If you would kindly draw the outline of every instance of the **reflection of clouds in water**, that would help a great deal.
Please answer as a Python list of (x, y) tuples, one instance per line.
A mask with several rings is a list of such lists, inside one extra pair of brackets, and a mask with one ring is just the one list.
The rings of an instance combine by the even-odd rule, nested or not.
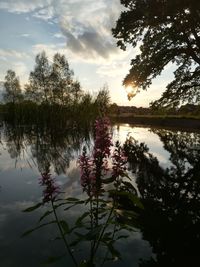
[[(33, 267), (38, 266), (51, 255), (59, 255), (60, 252), (63, 253), (63, 246), (61, 242), (58, 242), (54, 245), (49, 242), (49, 240), (57, 236), (57, 230), (54, 225), (42, 228), (42, 229), (32, 233), (31, 235), (23, 238), (20, 237), (25, 231), (35, 226), (36, 223), (44, 211), (45, 210), (40, 209), (28, 214), (22, 212), (22, 210), (34, 204), (33, 202), (25, 201), (23, 202), (17, 202), (12, 204), (0, 206), (0, 210), (1, 214), (6, 214), (5, 220), (2, 222), (0, 222), (0, 244), (1, 256), (0, 258), (1, 266), (12, 267), (20, 266), (23, 267)], [(54, 266), (60, 266), (59, 264)]]
[[(137, 231), (130, 235), (128, 239), (122, 239), (119, 244), (118, 246), (120, 253), (124, 256), (123, 265), (121, 266), (138, 267), (138, 263), (141, 258), (144, 260), (147, 260), (154, 255), (152, 253), (152, 249), (149, 245), (149, 242), (142, 239), (142, 235), (140, 231)], [(130, 253), (130, 251), (134, 252), (135, 253)]]
[[(28, 214), (25, 214), (20, 211), (26, 208), (33, 205), (34, 203), (30, 201), (24, 201), (22, 202), (17, 202), (3, 206), (0, 206), (2, 213), (6, 210), (6, 216), (4, 221), (0, 225), (0, 231), (1, 233), (0, 238), (1, 242), (0, 247), (2, 253), (1, 260), (2, 266), (16, 267), (17, 266), (27, 267), (40, 266), (39, 264), (50, 256), (55, 255), (59, 255), (63, 253), (63, 246), (62, 242), (49, 242), (49, 240), (53, 240), (57, 235), (57, 230), (55, 226), (51, 225), (42, 229), (32, 233), (31, 235), (24, 238), (20, 238), (21, 234), (25, 231), (35, 226), (35, 224), (45, 210), (41, 208)], [(135, 232), (128, 237), (130, 238), (123, 240), (123, 239), (119, 241), (117, 246), (119, 250), (126, 259), (122, 262), (115, 262), (113, 266), (125, 266), (136, 267), (140, 258), (148, 259), (151, 255), (151, 249), (146, 241), (142, 240), (140, 232)], [(67, 213), (67, 221), (71, 224), (80, 212), (80, 205), (77, 208)], [(67, 261), (70, 266), (70, 259), (64, 258), (63, 264), (60, 262), (54, 265), (59, 267), (64, 265)], [(82, 243), (81, 247), (84, 251), (88, 245), (87, 243)], [(84, 212), (85, 207), (81, 207), (82, 212)], [(38, 250), (38, 242), (40, 246)], [(130, 253), (130, 251), (134, 251), (134, 253)]]
[[(20, 153), (15, 153), (15, 144), (9, 144), (10, 148), (8, 146), (8, 142), (4, 139), (3, 139), (1, 144), (0, 145), (0, 160), (1, 158), (0, 165), (0, 169), (4, 171), (9, 170), (12, 168), (14, 169), (16, 168), (20, 169), (31, 168), (35, 169), (36, 165), (34, 161), (33, 156), (31, 152), (31, 146), (26, 144), (23, 144), (23, 147)], [(11, 147), (13, 147), (13, 153), (11, 148)]]
[(4, 214), (0, 214), (0, 223), (5, 222), (7, 216), (5, 212)]
[(54, 175), (55, 179), (56, 179), (56, 183), (60, 186), (63, 187), (65, 184), (66, 183), (69, 181), (69, 177), (68, 176), (64, 174), (61, 174), (57, 176)]
[(157, 134), (153, 133), (150, 128), (136, 127), (132, 126), (128, 124), (120, 124), (114, 128), (114, 139), (117, 140), (119, 139), (122, 144), (123, 144), (128, 137), (132, 137), (140, 143), (145, 143), (149, 149), (149, 152), (155, 156), (160, 162), (161, 166), (165, 167), (169, 166), (170, 162), (169, 160), (170, 156), (169, 152), (168, 152), (164, 149), (163, 144)]
[[(15, 159), (11, 159), (9, 153), (1, 147), (0, 166), (3, 170), (0, 174), (0, 184), (2, 187), (0, 194), (1, 205), (0, 206), (0, 248), (4, 255), (1, 262), (2, 266), (8, 266), (13, 267), (18, 266), (27, 267), (27, 262), (29, 267), (38, 266), (39, 261), (50, 255), (52, 249), (47, 242), (49, 238), (49, 234), (55, 237), (55, 231), (54, 227), (47, 228), (34, 234), (26, 239), (20, 240), (19, 237), (26, 229), (33, 227), (42, 213), (42, 208), (30, 214), (25, 214), (20, 211), (32, 205), (36, 202), (41, 200), (42, 189), (38, 184), (38, 178), (40, 175), (37, 169), (37, 163), (31, 170), (27, 163), (27, 159), (31, 161), (32, 153), (29, 146), (25, 158), (21, 158), (20, 164), (16, 167), (22, 166), (22, 170), (14, 168)], [(52, 176), (56, 178), (57, 182), (61, 186), (61, 190), (65, 192), (64, 197), (87, 197), (82, 194), (82, 189), (80, 183), (80, 170), (78, 169), (77, 158), (81, 153), (82, 144), (73, 150), (73, 146), (69, 150), (65, 150), (64, 146), (60, 149), (61, 155), (60, 159), (69, 159), (69, 167), (67, 162), (63, 161), (64, 171), (57, 176), (53, 165), (60, 163), (56, 161), (51, 161), (51, 166)], [(127, 135), (131, 136), (139, 142), (143, 142), (148, 146), (149, 150), (160, 162), (161, 166), (168, 167), (170, 163), (169, 158), (170, 154), (164, 149), (163, 144), (156, 132), (152, 132), (149, 128), (135, 127), (123, 124), (118, 127), (114, 126), (114, 140), (121, 140), (121, 145), (126, 139)], [(119, 249), (126, 259), (123, 263), (118, 263), (114, 266), (130, 266), (134, 267), (138, 266), (138, 262), (139, 258), (149, 258), (152, 254), (152, 250), (148, 242), (143, 240), (140, 231), (130, 235), (129, 239), (120, 241), (119, 245)], [(71, 210), (66, 214), (71, 223), (80, 213), (80, 207), (82, 212), (85, 211), (82, 206), (77, 206), (75, 209)], [(53, 244), (58, 252), (62, 246)], [(22, 255), (22, 250), (26, 254), (25, 258), (21, 259)], [(40, 242), (41, 250), (38, 249), (38, 242)], [(33, 262), (29, 263), (31, 257)], [(191, 137), (195, 137), (192, 133)], [(66, 147), (69, 145), (66, 142)]]
[(7, 170), (0, 173), (0, 184), (2, 188), (0, 194), (1, 203), (7, 204), (10, 203), (14, 203), (17, 201), (23, 202), (24, 201), (37, 201), (40, 196), (41, 196), (42, 188), (39, 186), (38, 181), (39, 174), (38, 174), (37, 170), (27, 169), (21, 169), (23, 170), (15, 169), (9, 169), (11, 170)]
[(64, 184), (65, 192), (66, 192), (65, 195), (67, 197), (71, 196), (76, 197), (81, 197), (82, 195), (82, 188), (80, 182), (80, 171), (77, 165), (77, 161), (75, 160), (74, 160), (70, 162), (69, 169), (67, 171), (67, 176), (69, 180)]

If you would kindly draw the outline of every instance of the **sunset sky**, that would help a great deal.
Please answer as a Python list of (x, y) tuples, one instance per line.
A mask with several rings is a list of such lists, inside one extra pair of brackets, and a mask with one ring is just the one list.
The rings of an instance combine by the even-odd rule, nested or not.
[(50, 60), (52, 60), (52, 56), (57, 52), (64, 54), (84, 90), (96, 93), (106, 82), (110, 90), (111, 101), (121, 105), (148, 106), (149, 102), (159, 98), (166, 85), (173, 77), (173, 66), (169, 65), (159, 78), (154, 81), (151, 87), (147, 91), (143, 91), (130, 101), (128, 101), (126, 92), (122, 85), (122, 81), (129, 69), (131, 59), (139, 52), (139, 48), (135, 49), (129, 48), (125, 52), (116, 47), (116, 40), (112, 37), (111, 28), (115, 26), (116, 21), (120, 14), (122, 7), (119, 0), (100, 0), (96, 1), (92, 0), (0, 0), (0, 81), (4, 80), (7, 69), (13, 69), (20, 78), (21, 84), (25, 83), (28, 79), (29, 72), (33, 69), (35, 55), (43, 50), (45, 50)]

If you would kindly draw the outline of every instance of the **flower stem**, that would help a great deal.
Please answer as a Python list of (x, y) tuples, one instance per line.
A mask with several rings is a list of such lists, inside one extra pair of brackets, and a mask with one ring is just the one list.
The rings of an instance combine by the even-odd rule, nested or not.
[(53, 210), (54, 215), (60, 232), (60, 234), (63, 240), (67, 250), (71, 257), (76, 267), (78, 267), (78, 264), (71, 250), (69, 245), (63, 232), (62, 228), (58, 219), (57, 212), (56, 214), (56, 209), (54, 205), (53, 200), (51, 200), (51, 202)]
[(114, 208), (115, 204), (114, 206), (115, 202), (114, 200), (113, 205), (112, 209), (111, 209), (106, 222), (98, 239), (96, 245), (94, 249), (94, 256), (99, 246), (101, 240), (107, 227), (109, 223), (109, 221), (111, 217), (114, 210)]

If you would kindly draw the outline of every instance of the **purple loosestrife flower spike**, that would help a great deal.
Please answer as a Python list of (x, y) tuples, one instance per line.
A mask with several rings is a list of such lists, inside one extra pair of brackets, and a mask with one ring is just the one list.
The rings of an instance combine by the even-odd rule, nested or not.
[(113, 153), (112, 158), (112, 166), (113, 164), (112, 171), (112, 177), (116, 179), (117, 178), (123, 175), (126, 170), (127, 158), (124, 151), (120, 145), (120, 144), (117, 140), (116, 145), (116, 147)]
[(106, 118), (101, 118), (95, 121), (95, 133), (94, 152), (94, 157), (102, 156), (103, 157), (109, 157), (110, 155), (110, 148), (112, 144), (110, 132), (109, 131), (110, 123), (109, 119), (105, 117)]
[(40, 175), (42, 175), (39, 179), (39, 181), (40, 185), (45, 187), (43, 191), (43, 203), (46, 203), (55, 200), (55, 199), (60, 192), (60, 188), (59, 187), (56, 183), (54, 178), (52, 178), (50, 173), (46, 172), (45, 172)]
[(86, 149), (84, 146), (82, 155), (79, 158), (79, 165), (81, 169), (81, 184), (84, 191), (86, 191), (89, 196), (93, 196), (98, 194), (100, 192), (101, 186), (102, 181), (101, 180), (102, 176), (106, 174), (108, 170), (108, 160), (107, 160), (110, 155), (110, 148), (112, 144), (111, 137), (109, 129), (110, 123), (108, 118), (101, 118), (95, 121), (95, 132), (94, 147), (93, 152), (91, 157), (87, 157)]
[(94, 173), (96, 180), (96, 193), (99, 194), (101, 190), (102, 184), (102, 176), (106, 174), (108, 171), (108, 159), (110, 155), (110, 151), (112, 144), (111, 136), (110, 131), (110, 122), (108, 118), (104, 117), (105, 118), (99, 118), (95, 123), (95, 135), (94, 146), (93, 155), (94, 169)]

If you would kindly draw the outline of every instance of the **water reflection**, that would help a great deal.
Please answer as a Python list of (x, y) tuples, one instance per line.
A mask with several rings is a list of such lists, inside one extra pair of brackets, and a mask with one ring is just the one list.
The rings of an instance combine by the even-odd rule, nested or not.
[[(199, 209), (200, 203), (200, 153), (198, 145), (200, 145), (200, 134), (196, 133), (177, 132), (159, 129), (151, 129), (151, 133), (145, 130), (145, 140), (148, 145), (150, 135), (160, 139), (162, 145), (157, 148), (164, 156), (169, 155), (169, 162), (166, 158), (167, 166), (160, 163), (156, 157), (156, 153), (152, 153), (152, 145), (148, 149), (147, 145), (138, 143), (132, 138), (126, 144), (126, 148), (129, 158), (131, 172), (136, 180), (141, 199), (145, 207), (144, 212), (140, 213), (138, 220), (132, 218), (126, 221), (126, 217), (119, 218), (127, 224), (135, 224), (140, 230), (127, 241), (122, 241), (118, 248), (124, 256), (124, 263), (116, 262), (108, 266), (197, 266), (195, 262), (199, 262), (198, 249), (200, 245), (200, 213)], [(37, 263), (41, 261), (51, 253), (55, 254), (63, 249), (59, 246), (48, 245), (48, 240), (53, 237), (54, 229), (47, 229), (33, 235), (32, 240), (18, 238), (28, 226), (33, 224), (41, 214), (35, 214), (30, 217), (21, 214), (21, 210), (40, 199), (41, 192), (37, 184), (38, 173), (49, 170), (59, 176), (59, 181), (68, 194), (75, 196), (81, 193), (76, 164), (77, 156), (85, 143), (90, 147), (91, 141), (90, 133), (84, 129), (72, 129), (62, 132), (51, 129), (38, 128), (34, 126), (30, 127), (18, 127), (8, 124), (1, 128), (1, 168), (0, 184), (2, 188), (0, 192), (1, 205), (0, 226), (1, 253), (0, 260), (2, 266), (41, 266)], [(125, 208), (130, 204), (121, 200), (120, 205)], [(119, 137), (125, 135), (122, 127), (118, 131)], [(40, 239), (41, 249), (38, 249), (38, 235)], [(61, 263), (51, 266), (65, 266)], [(137, 128), (138, 136), (142, 130)], [(22, 258), (22, 254), (27, 255)], [(52, 236), (49, 238), (50, 231)]]
[(157, 134), (163, 143), (164, 147), (170, 154), (170, 158), (172, 165), (165, 169), (160, 166), (158, 161), (149, 151), (148, 147), (144, 144), (140, 144), (132, 138), (126, 144), (126, 150), (129, 156), (130, 164), (132, 171), (136, 175), (137, 183), (145, 209), (140, 218), (140, 228), (143, 234), (143, 238), (149, 241), (153, 248), (153, 251), (156, 255), (156, 259), (152, 259), (148, 261), (142, 261), (140, 266), (195, 266), (199, 259), (198, 250), (200, 243), (200, 212), (199, 208), (200, 204), (200, 154), (197, 147), (200, 143), (200, 134), (176, 132), (165, 130), (159, 130), (157, 129), (152, 131)]
[(8, 124), (6, 124), (2, 131), (2, 138), (4, 141), (7, 151), (12, 159), (15, 159), (16, 165), (21, 161), (26, 161), (30, 168), (34, 167), (34, 166), (38, 168), (39, 172), (43, 172), (51, 166), (56, 174), (59, 175), (66, 172), (65, 171), (67, 167), (68, 169), (70, 160), (74, 158), (74, 152), (79, 150), (82, 143), (85, 142), (89, 143), (90, 136), (89, 135), (89, 131), (78, 129), (71, 129), (71, 128), (67, 131), (61, 132), (57, 132), (56, 129), (40, 128), (35, 126), (31, 127), (25, 127)]

